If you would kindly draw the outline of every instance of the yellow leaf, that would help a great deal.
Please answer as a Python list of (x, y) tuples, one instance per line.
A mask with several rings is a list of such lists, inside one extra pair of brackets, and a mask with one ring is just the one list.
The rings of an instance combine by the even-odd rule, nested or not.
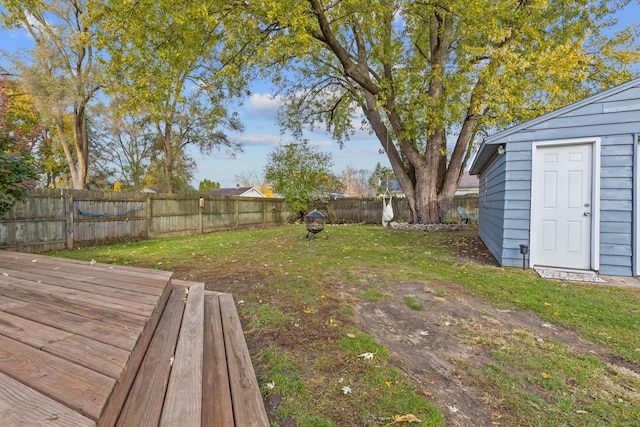
[(421, 423), (422, 421), (412, 414), (401, 415), (396, 415), (392, 418), (394, 418), (394, 423), (405, 422), (413, 423), (414, 422)]
[(544, 302), (544, 306), (550, 306), (553, 304), (546, 302)]
[(312, 312), (312, 310), (310, 309), (306, 309), (305, 308), (304, 313), (309, 314), (313, 313)]
[(348, 338), (355, 339), (355, 335), (351, 333), (347, 333), (346, 335)]
[(390, 388), (392, 383), (390, 381), (386, 381), (385, 384), (388, 385), (386, 386)]
[(541, 376), (546, 379), (548, 379), (552, 377), (552, 375), (544, 372), (542, 372)]

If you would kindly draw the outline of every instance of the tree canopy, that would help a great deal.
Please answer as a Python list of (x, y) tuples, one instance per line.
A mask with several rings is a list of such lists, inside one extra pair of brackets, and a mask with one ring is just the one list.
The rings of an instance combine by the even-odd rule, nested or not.
[(36, 172), (30, 153), (30, 147), (38, 132), (25, 133), (19, 124), (15, 124), (6, 119), (11, 116), (9, 99), (5, 80), (0, 80), (0, 219), (9, 212), (16, 202), (23, 201), (26, 197), (27, 190), (35, 184)]
[(240, 94), (245, 75), (225, 71), (225, 59), (220, 54), (220, 44), (223, 27), (221, 21), (230, 6), (223, 2), (179, 0), (145, 0), (137, 2), (114, 1), (96, 2), (96, 17), (101, 23), (99, 38), (100, 44), (108, 52), (109, 60), (104, 62), (107, 70), (104, 76), (108, 93), (123, 94), (126, 101), (122, 109), (146, 114), (155, 127), (163, 152), (164, 181), (169, 192), (173, 192), (180, 177), (176, 176), (177, 163), (185, 164), (185, 145), (196, 145), (204, 153), (210, 153), (214, 148), (225, 147), (234, 153), (241, 150), (241, 146), (229, 138), (221, 129), (242, 130), (242, 125), (235, 115), (227, 110), (226, 103), (228, 98)]
[(332, 189), (332, 184), (335, 180), (331, 173), (331, 168), (333, 164), (332, 156), (328, 153), (324, 153), (312, 147), (306, 142), (281, 145), (269, 155), (267, 164), (265, 168), (265, 178), (275, 192), (284, 198), (291, 210), (302, 214), (308, 209), (308, 205), (311, 200), (320, 198)]
[[(19, 64), (23, 86), (36, 101), (42, 114), (52, 117), (55, 121), (57, 136), (64, 150), (65, 158), (71, 174), (74, 188), (83, 189), (86, 182), (89, 160), (89, 140), (87, 130), (87, 105), (99, 89), (96, 79), (96, 67), (94, 53), (94, 36), (96, 28), (89, 17), (90, 13), (85, 2), (81, 0), (36, 0), (27, 2), (14, 0), (0, 0), (0, 4), (4, 9), (0, 15), (5, 26), (26, 28), (36, 44), (31, 63)], [(68, 122), (64, 120), (67, 114), (71, 117), (71, 133), (67, 129)]]
[(250, 43), (257, 47), (255, 53), (246, 59), (269, 71), (287, 97), (286, 114), (281, 115), (283, 125), (300, 135), (306, 125), (327, 127), (337, 141), (345, 142), (362, 116), (366, 119), (362, 124), (374, 134), (390, 161), (394, 174), (407, 198), (414, 222), (437, 223), (448, 210), (477, 136), (531, 118), (633, 77), (630, 65), (637, 62), (640, 54), (634, 44), (637, 39), (638, 25), (612, 35), (612, 14), (627, 3), (583, 0), (526, 1), (522, 0), (485, 1), (481, 0), (409, 1), (374, 0), (364, 3), (360, 1), (293, 0), (288, 2), (273, 1), (247, 1), (238, 7), (237, 24), (228, 28), (228, 44), (240, 47)]
[[(76, 189), (83, 186), (87, 176), (90, 139), (87, 129), (87, 106), (99, 88), (122, 97), (121, 110), (135, 119), (149, 120), (163, 151), (152, 168), (170, 190), (183, 181), (192, 163), (184, 149), (191, 144), (206, 154), (221, 147), (235, 152), (241, 148), (223, 132), (243, 128), (229, 107), (229, 99), (244, 96), (248, 84), (257, 76), (274, 81), (287, 104), (278, 118), (283, 128), (299, 140), (308, 127), (324, 126), (341, 145), (360, 127), (370, 132), (388, 157), (395, 177), (407, 198), (414, 222), (436, 222), (445, 216), (473, 148), (482, 135), (545, 113), (633, 77), (631, 66), (640, 60), (637, 44), (640, 23), (613, 34), (614, 14), (631, 1), (569, 0), (386, 0), (329, 2), (325, 0), (142, 0), (138, 1), (0, 0), (3, 25), (26, 28), (37, 43), (32, 63), (21, 67), (23, 82), (42, 112), (50, 112)], [(96, 62), (97, 48), (107, 53)]]

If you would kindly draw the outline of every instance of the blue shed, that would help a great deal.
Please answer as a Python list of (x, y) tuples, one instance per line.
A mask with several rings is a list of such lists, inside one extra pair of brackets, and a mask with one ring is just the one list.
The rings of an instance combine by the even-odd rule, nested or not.
[(479, 175), (479, 235), (502, 266), (522, 266), (521, 244), (529, 245), (529, 267), (551, 267), (574, 270), (589, 270), (608, 275), (637, 276), (640, 270), (640, 189), (640, 162), (638, 148), (640, 141), (640, 77), (633, 80), (490, 136), (483, 141), (471, 167), (470, 174)]

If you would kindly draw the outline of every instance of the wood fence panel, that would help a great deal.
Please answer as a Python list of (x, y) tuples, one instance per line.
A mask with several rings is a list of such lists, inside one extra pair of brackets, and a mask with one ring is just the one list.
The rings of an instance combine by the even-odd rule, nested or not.
[(68, 248), (79, 242), (109, 240), (133, 237), (143, 237), (198, 234), (206, 232), (235, 229), (242, 227), (257, 227), (282, 224), (287, 218), (283, 199), (245, 199), (227, 196), (203, 196), (204, 206), (200, 208), (200, 195), (196, 193), (190, 194), (156, 194), (125, 192), (106, 192), (81, 190), (37, 189), (31, 191), (26, 202), (17, 204), (0, 222), (0, 249), (8, 249), (25, 252), (38, 252)]
[[(313, 207), (319, 210), (327, 215), (327, 220), (331, 223), (381, 223), (382, 211), (382, 200), (374, 198), (340, 198), (330, 200), (326, 202), (318, 202)], [(463, 206), (466, 212), (474, 214), (478, 217), (478, 195), (470, 194), (472, 195), (455, 196), (451, 206), (443, 222), (459, 222), (460, 218), (456, 210), (457, 206)], [(406, 199), (400, 198), (393, 198), (392, 202), (395, 216), (395, 219), (407, 222), (411, 220), (410, 211)]]

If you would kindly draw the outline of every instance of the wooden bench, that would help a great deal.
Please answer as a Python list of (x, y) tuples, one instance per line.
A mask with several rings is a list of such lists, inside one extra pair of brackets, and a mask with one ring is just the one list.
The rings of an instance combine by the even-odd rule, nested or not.
[(266, 412), (233, 298), (230, 294), (205, 291), (204, 284), (177, 282), (173, 289), (116, 423), (119, 426), (175, 426), (268, 427), (269, 423)]

